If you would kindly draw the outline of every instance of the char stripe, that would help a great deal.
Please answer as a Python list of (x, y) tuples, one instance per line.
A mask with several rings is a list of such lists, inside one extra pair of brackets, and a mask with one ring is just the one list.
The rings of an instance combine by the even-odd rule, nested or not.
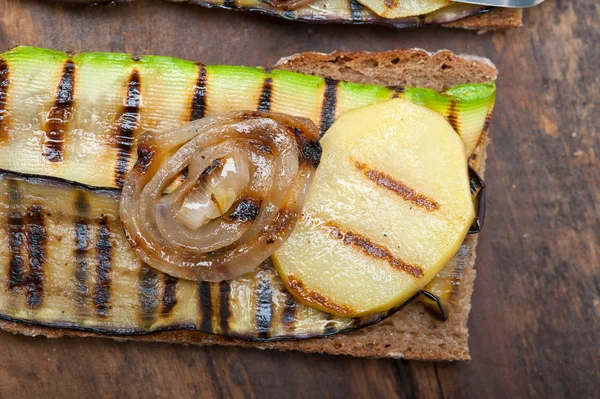
[(455, 131), (459, 134), (460, 134), (460, 130), (459, 126), (458, 115), (457, 103), (456, 100), (451, 100), (449, 104), (447, 119)]
[(4, 59), (0, 59), (0, 141), (6, 139), (8, 134), (6, 125), (7, 123), (6, 107), (8, 100), (8, 90), (10, 82), (9, 76), (10, 76), (8, 64)]
[[(326, 323), (324, 327), (324, 335), (328, 336), (331, 335), (335, 334), (339, 331), (337, 329), (334, 321), (329, 321), (331, 322)], [(326, 321), (327, 320), (333, 320), (333, 315), (326, 313), (324, 317)]]
[(284, 305), (282, 318), (282, 322), (289, 330), (293, 331), (295, 327), (296, 318), (297, 304), (296, 300), (292, 296), (288, 294), (288, 298), (285, 300)]
[(352, 20), (355, 22), (362, 22), (363, 18), (363, 6), (356, 0), (351, 0), (350, 3)]
[(342, 231), (340, 227), (332, 223), (327, 223), (327, 225), (333, 238), (341, 240), (344, 244), (358, 248), (364, 253), (369, 256), (386, 261), (389, 264), (395, 269), (400, 270), (418, 279), (424, 277), (424, 272), (419, 266), (406, 263), (405, 261), (393, 255), (384, 247), (377, 244), (362, 236), (351, 231)]
[(139, 70), (135, 69), (132, 73), (129, 79), (126, 99), (121, 113), (116, 124), (116, 145), (118, 150), (117, 159), (115, 167), (115, 182), (118, 188), (122, 188), (124, 183), (125, 176), (129, 169), (129, 165), (135, 136), (135, 131), (140, 120), (141, 86)]
[(200, 282), (198, 285), (198, 289), (201, 312), (201, 322), (200, 331), (207, 333), (213, 333), (213, 327), (212, 318), (213, 320), (211, 289), (211, 284), (207, 282)]
[(206, 114), (207, 94), (207, 73), (206, 66), (202, 65), (199, 65), (199, 74), (197, 82), (194, 89), (194, 93), (191, 106), (191, 110), (190, 121), (191, 121), (203, 118)]
[(177, 303), (177, 298), (176, 293), (177, 291), (178, 279), (169, 275), (165, 274), (164, 277), (164, 282), (165, 286), (164, 293), (162, 301), (163, 307), (161, 312), (163, 317), (167, 317), (173, 309)]
[(28, 208), (28, 213), (26, 217), (26, 227), (27, 249), (29, 261), (29, 271), (25, 278), (24, 284), (26, 295), (26, 305), (32, 309), (37, 309), (42, 305), (43, 297), (43, 285), (44, 273), (43, 266), (46, 260), (47, 240), (46, 230), (44, 225), (43, 210), (41, 206), (37, 205), (33, 205)]
[(259, 111), (269, 112), (271, 109), (272, 83), (272, 78), (268, 76), (264, 81), (258, 108)]
[(273, 316), (273, 296), (271, 288), (271, 284), (268, 277), (262, 276), (261, 277), (259, 284), (256, 290), (257, 300), (255, 312), (257, 331), (260, 338), (268, 338), (271, 327)]
[(93, 299), (96, 310), (96, 314), (101, 317), (106, 317), (110, 308), (110, 285), (111, 281), (110, 276), (112, 253), (112, 244), (110, 240), (110, 231), (106, 217), (104, 217), (99, 225), (97, 242), (96, 247), (97, 256), (96, 281), (94, 288)]
[(360, 162), (355, 162), (355, 167), (365, 175), (370, 180), (379, 186), (389, 190), (400, 196), (405, 200), (419, 207), (421, 207), (429, 211), (433, 211), (438, 209), (439, 205), (435, 200), (431, 199), (425, 195), (419, 193), (414, 189), (399, 181), (387, 174), (377, 170), (368, 168), (366, 165)]
[(229, 8), (236, 8), (235, 0), (224, 0), (223, 5), (224, 7)]
[(7, 180), (8, 202), (11, 208), (8, 220), (8, 235), (9, 247), (11, 254), (9, 265), (9, 288), (12, 289), (22, 286), (23, 280), (24, 259), (22, 254), (25, 238), (23, 220), (23, 216), (18, 207), (21, 202), (21, 196), (19, 186), (17, 181), (11, 179)]
[(321, 121), (320, 120), (321, 136), (330, 128), (333, 123), (335, 119), (335, 115), (337, 100), (338, 81), (330, 78), (325, 78), (325, 84), (326, 84), (324, 97), (322, 106)]
[(231, 315), (230, 308), (230, 295), (231, 289), (230, 285), (227, 281), (223, 281), (219, 283), (219, 318), (220, 328), (221, 334), (227, 334), (229, 331), (229, 320)]
[(75, 275), (77, 304), (81, 309), (85, 309), (89, 299), (89, 290), (87, 282), (89, 264), (87, 258), (89, 243), (89, 221), (90, 205), (86, 193), (79, 189), (75, 203), (75, 207), (77, 214), (75, 220), (75, 254), (74, 252), (76, 266)]
[(63, 148), (66, 137), (65, 136), (73, 111), (73, 103), (75, 71), (76, 67), (72, 60), (67, 60), (64, 65), (60, 82), (57, 90), (55, 103), (48, 113), (45, 130), (46, 139), (44, 145), (44, 155), (47, 160), (51, 162), (61, 162), (63, 158)]
[(147, 329), (152, 325), (156, 317), (156, 313), (159, 305), (158, 294), (159, 275), (155, 269), (143, 263), (139, 273), (139, 288), (140, 310), (140, 317), (143, 325), (145, 325)]

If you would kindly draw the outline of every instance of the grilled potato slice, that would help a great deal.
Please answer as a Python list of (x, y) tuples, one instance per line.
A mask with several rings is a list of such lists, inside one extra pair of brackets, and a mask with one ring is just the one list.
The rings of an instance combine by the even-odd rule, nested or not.
[(440, 114), (402, 99), (394, 99), (345, 113), (335, 122), (322, 139), (323, 155), (301, 217), (291, 238), (271, 257), (288, 290), (299, 300), (309, 305), (339, 316), (360, 316), (389, 309), (409, 299), (435, 276), (456, 252), (466, 235), (474, 217), (474, 209), (469, 188), (467, 158), (462, 141), (445, 118)]
[(358, 0), (358, 2), (372, 10), (373, 12), (382, 17), (392, 19), (423, 15), (427, 14), (452, 4), (453, 2), (449, 0)]

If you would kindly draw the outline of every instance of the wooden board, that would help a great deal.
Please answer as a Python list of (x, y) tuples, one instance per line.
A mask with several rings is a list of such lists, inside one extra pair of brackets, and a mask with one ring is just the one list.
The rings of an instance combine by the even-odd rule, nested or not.
[(234, 348), (204, 348), (85, 339), (48, 340), (0, 334), (0, 399), (38, 395), (66, 397), (94, 396), (269, 397), (277, 394), (292, 397), (506, 397), (595, 397), (600, 379), (600, 160), (600, 137), (598, 125), (600, 82), (600, 9), (594, 0), (550, 0), (525, 14), (526, 28), (505, 33), (480, 35), (460, 30), (430, 29), (401, 32), (366, 26), (311, 26), (240, 13), (205, 9), (185, 4), (172, 4), (157, 0), (122, 6), (76, 7), (30, 1), (0, 0), (0, 52), (18, 43), (76, 51), (122, 51), (141, 54), (164, 54), (210, 63), (268, 65), (285, 55), (301, 51), (380, 50), (401, 47), (448, 48), (456, 52), (479, 54), (493, 59), (500, 71), (497, 108), (493, 120), (486, 177), (489, 187), (488, 217), (478, 250), (478, 273), (470, 322), (472, 362), (443, 364), (282, 353)]

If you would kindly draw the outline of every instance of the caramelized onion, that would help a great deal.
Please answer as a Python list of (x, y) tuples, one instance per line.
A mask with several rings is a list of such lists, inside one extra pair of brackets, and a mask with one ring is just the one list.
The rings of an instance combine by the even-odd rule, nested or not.
[(128, 240), (138, 256), (150, 266), (176, 277), (193, 280), (220, 281), (234, 278), (254, 269), (272, 254), (290, 235), (302, 208), (307, 191), (320, 160), (319, 130), (310, 120), (265, 112), (233, 112), (224, 115), (203, 118), (167, 133), (144, 133), (138, 141), (138, 161), (126, 179), (121, 199), (120, 215)]

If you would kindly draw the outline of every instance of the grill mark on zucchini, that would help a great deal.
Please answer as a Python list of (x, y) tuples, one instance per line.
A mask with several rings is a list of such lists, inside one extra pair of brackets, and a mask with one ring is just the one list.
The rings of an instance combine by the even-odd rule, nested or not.
[(8, 135), (7, 118), (6, 106), (7, 104), (9, 84), (10, 84), (10, 71), (7, 63), (4, 59), (0, 59), (0, 142), (6, 139)]
[(143, 264), (139, 273), (139, 290), (140, 312), (140, 317), (143, 326), (147, 328), (152, 325), (156, 317), (156, 312), (159, 306), (158, 295), (159, 276), (156, 270), (145, 264)]
[(90, 206), (86, 193), (78, 190), (76, 199), (74, 204), (76, 212), (75, 223), (75, 249), (74, 254), (76, 266), (75, 274), (76, 304), (82, 311), (89, 300), (89, 290), (87, 282), (89, 265), (87, 258), (89, 243), (89, 222)]
[(21, 195), (18, 182), (9, 178), (7, 181), (7, 194), (10, 211), (8, 219), (8, 233), (9, 249), (11, 253), (9, 264), (9, 281), (8, 285), (11, 290), (22, 285), (23, 279), (24, 257), (23, 259), (22, 250), (24, 246), (25, 237), (24, 233), (23, 216), (18, 207), (21, 203)]
[(273, 78), (269, 77), (264, 80), (262, 88), (261, 95), (258, 108), (258, 111), (268, 112), (271, 108), (271, 104), (272, 88), (273, 90), (272, 83), (272, 79)]
[(229, 319), (231, 314), (229, 306), (230, 306), (230, 295), (231, 289), (230, 285), (227, 281), (223, 281), (218, 284), (219, 288), (219, 318), (220, 330), (221, 334), (229, 334)]
[(352, 21), (355, 22), (362, 22), (363, 18), (363, 6), (356, 0), (350, 0), (350, 4)]
[(43, 286), (44, 272), (43, 267), (46, 260), (46, 251), (47, 237), (44, 223), (43, 208), (39, 205), (33, 205), (28, 208), (28, 212), (25, 218), (25, 232), (27, 240), (27, 250), (29, 261), (29, 271), (25, 277), (23, 284), (25, 288), (26, 304), (30, 309), (37, 309), (42, 305), (43, 297)]
[(291, 332), (293, 332), (295, 328), (296, 316), (297, 307), (297, 303), (291, 295), (286, 291), (287, 297), (284, 303), (282, 318), (282, 322), (287, 328)]
[(110, 288), (111, 280), (110, 276), (112, 255), (112, 244), (110, 240), (110, 231), (107, 218), (103, 217), (99, 225), (96, 247), (97, 256), (96, 281), (94, 288), (94, 294), (93, 299), (96, 310), (96, 315), (100, 317), (107, 317), (110, 309), (109, 305), (111, 297)]
[(207, 333), (213, 333), (212, 322), (212, 318), (213, 314), (212, 307), (211, 284), (207, 282), (200, 282), (198, 285), (198, 290), (201, 313), (201, 321), (200, 330)]
[(341, 241), (345, 244), (356, 248), (365, 254), (372, 257), (386, 261), (391, 266), (395, 269), (402, 271), (417, 279), (422, 278), (424, 273), (421, 267), (417, 265), (412, 265), (395, 256), (384, 247), (359, 234), (349, 231), (343, 231), (341, 227), (332, 222), (330, 222), (325, 225), (329, 230), (332, 237)]
[(164, 286), (165, 284), (164, 292), (162, 300), (162, 311), (161, 313), (163, 317), (167, 317), (171, 312), (177, 303), (177, 298), (176, 294), (178, 282), (178, 279), (169, 275), (164, 274)]
[(337, 100), (338, 81), (330, 78), (325, 78), (325, 92), (322, 105), (321, 120), (320, 122), (321, 136), (329, 129), (334, 122)]
[(197, 82), (194, 88), (194, 94), (192, 99), (190, 121), (191, 121), (203, 118), (206, 114), (207, 96), (207, 71), (205, 65), (199, 64), (199, 74)]
[[(325, 336), (329, 336), (335, 334), (336, 332), (335, 322), (331, 321), (324, 325), (324, 334)], [(325, 320), (333, 320), (333, 315), (327, 313), (323, 316)]]
[(447, 116), (446, 117), (448, 121), (456, 132), (460, 135), (460, 129), (458, 117), (459, 116), (459, 112), (457, 106), (457, 101), (455, 100), (451, 100), (448, 106)]
[(58, 86), (55, 103), (48, 113), (45, 129), (46, 140), (44, 144), (44, 150), (43, 155), (49, 161), (55, 163), (61, 162), (64, 156), (63, 151), (63, 147), (65, 140), (65, 134), (72, 116), (73, 110), (73, 100), (75, 80), (75, 63), (69, 59), (64, 63), (61, 79)]
[(255, 310), (255, 318), (258, 335), (261, 338), (267, 338), (271, 329), (273, 314), (273, 294), (271, 288), (271, 283), (268, 278), (269, 277), (262, 274), (259, 283), (255, 291), (255, 295), (257, 296), (257, 300)]
[(439, 204), (434, 200), (429, 198), (423, 194), (418, 193), (417, 191), (403, 183), (396, 180), (387, 174), (377, 170), (368, 168), (367, 165), (357, 161), (354, 166), (365, 175), (370, 180), (379, 186), (387, 189), (397, 194), (405, 200), (410, 202), (416, 206), (421, 207), (429, 211), (433, 211), (439, 209)]
[(135, 132), (140, 119), (141, 89), (140, 75), (138, 70), (134, 69), (129, 79), (127, 89), (127, 93), (122, 112), (117, 120), (116, 127), (116, 145), (118, 150), (114, 176), (116, 186), (122, 189), (124, 182), (127, 171), (128, 173)]

